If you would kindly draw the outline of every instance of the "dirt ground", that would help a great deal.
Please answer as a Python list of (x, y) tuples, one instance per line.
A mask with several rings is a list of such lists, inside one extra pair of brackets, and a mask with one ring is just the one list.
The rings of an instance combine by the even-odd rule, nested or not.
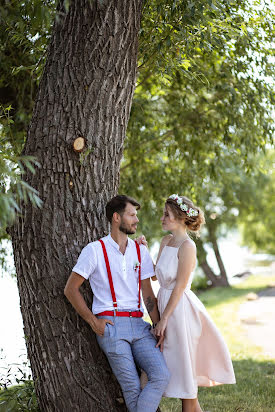
[(246, 331), (248, 338), (258, 346), (262, 347), (264, 353), (274, 359), (275, 359), (275, 287), (270, 287), (256, 295), (250, 294), (252, 295), (247, 297), (253, 300), (249, 300), (241, 305), (239, 313), (239, 317)]

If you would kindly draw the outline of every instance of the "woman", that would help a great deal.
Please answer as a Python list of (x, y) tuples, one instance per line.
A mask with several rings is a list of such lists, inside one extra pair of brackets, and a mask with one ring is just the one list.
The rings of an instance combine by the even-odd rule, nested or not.
[(196, 248), (195, 244), (188, 235), (189, 232), (198, 232), (204, 222), (203, 212), (191, 202), (188, 198), (174, 194), (167, 199), (161, 220), (163, 229), (172, 233), (163, 238), (160, 247), (155, 272), (160, 285), (158, 296), (158, 304), (160, 315), (160, 320), (154, 329), (155, 335), (159, 338), (158, 347), (163, 341), (163, 352), (166, 362), (171, 374), (171, 379), (163, 396), (182, 399), (182, 412), (202, 412), (197, 397), (198, 386), (213, 386), (226, 383), (231, 384), (235, 383), (235, 378), (229, 352), (222, 337), (200, 301), (190, 289), (194, 270), (196, 265)]

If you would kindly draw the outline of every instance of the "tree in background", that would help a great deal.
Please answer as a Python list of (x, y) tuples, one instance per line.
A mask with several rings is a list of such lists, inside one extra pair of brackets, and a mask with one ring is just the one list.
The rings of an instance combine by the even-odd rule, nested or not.
[[(160, 237), (158, 220), (166, 197), (173, 192), (184, 194), (194, 199), (206, 211), (207, 225), (201, 240), (197, 241), (199, 262), (207, 277), (216, 285), (228, 285), (226, 273), (219, 251), (217, 240), (224, 222), (228, 227), (237, 226), (236, 216), (231, 214), (240, 204), (240, 198), (236, 197), (235, 183), (238, 189), (240, 181), (236, 182), (241, 176), (246, 180), (246, 172), (251, 174), (257, 165), (254, 155), (263, 150), (266, 145), (273, 144), (274, 134), (273, 110), (274, 100), (274, 78), (272, 57), (274, 52), (270, 40), (274, 35), (274, 11), (267, 9), (256, 13), (252, 6), (243, 3), (242, 12), (246, 15), (246, 29), (236, 39), (227, 38), (222, 47), (213, 50), (201, 49), (197, 43), (188, 59), (197, 70), (187, 75), (182, 67), (162, 76), (155, 76), (141, 70), (133, 104), (121, 170), (121, 191), (127, 192), (143, 200), (141, 219), (143, 230), (149, 238)], [(207, 242), (213, 247), (221, 273), (217, 277), (206, 261), (206, 252), (203, 245)], [(221, 204), (220, 213), (212, 212)], [(198, 75), (202, 81), (197, 81)]]
[(242, 205), (239, 210), (239, 221), (243, 240), (243, 244), (250, 246), (254, 251), (267, 253), (275, 255), (275, 243), (274, 239), (275, 227), (274, 209), (275, 189), (275, 154), (274, 149), (267, 151), (266, 155), (258, 156), (258, 162), (260, 166), (259, 170), (255, 171), (253, 179), (249, 178), (243, 181), (240, 190), (241, 201)]

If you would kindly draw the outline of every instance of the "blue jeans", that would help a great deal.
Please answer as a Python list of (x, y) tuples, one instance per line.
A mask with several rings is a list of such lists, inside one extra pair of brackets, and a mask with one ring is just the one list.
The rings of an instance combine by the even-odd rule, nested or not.
[[(105, 318), (114, 322), (114, 326), (107, 323), (105, 329), (103, 337), (97, 335), (97, 340), (99, 345), (106, 355), (113, 371), (121, 387), (127, 407), (130, 412), (155, 412), (157, 409), (165, 389), (170, 379), (170, 375), (163, 356), (156, 344), (156, 339), (150, 332), (151, 325), (140, 318), (101, 316), (97, 316), (100, 318)], [(148, 378), (148, 382), (142, 391), (139, 376), (135, 364), (146, 372)]]

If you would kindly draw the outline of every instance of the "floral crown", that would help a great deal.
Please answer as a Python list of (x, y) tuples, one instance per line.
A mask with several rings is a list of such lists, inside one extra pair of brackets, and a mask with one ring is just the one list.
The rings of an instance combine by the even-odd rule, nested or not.
[(169, 199), (172, 199), (176, 201), (182, 211), (186, 212), (187, 216), (189, 217), (193, 216), (197, 216), (199, 213), (198, 211), (193, 209), (194, 208), (189, 207), (186, 205), (178, 194), (171, 194), (173, 195), (169, 196)]

